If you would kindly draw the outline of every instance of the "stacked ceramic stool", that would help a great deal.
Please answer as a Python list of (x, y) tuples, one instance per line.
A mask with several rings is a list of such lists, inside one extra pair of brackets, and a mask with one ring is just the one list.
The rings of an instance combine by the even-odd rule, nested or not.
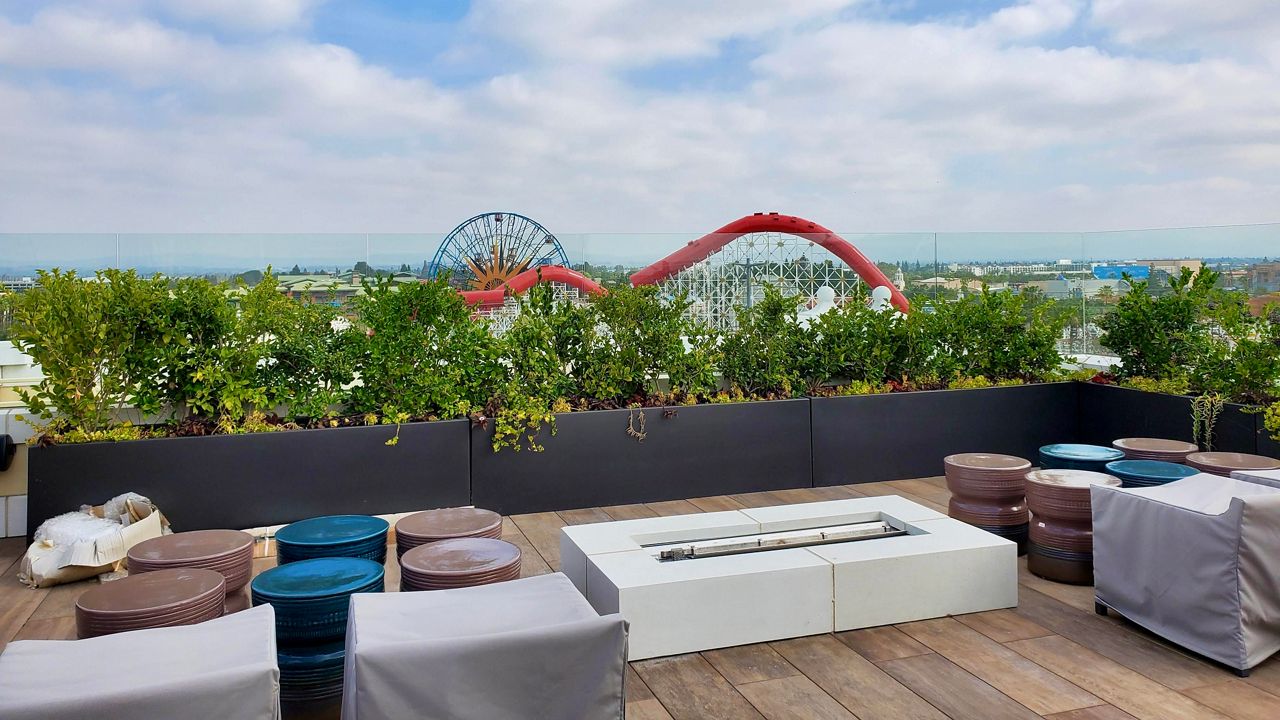
[(336, 557), (300, 560), (275, 567), (260, 574), (250, 582), (252, 605), (271, 604), (275, 613), (281, 701), (295, 705), (336, 704), (342, 695), (345, 637), (351, 594), (376, 593), (384, 591), (384, 569), (381, 564), (366, 558)]
[(1016, 542), (1020, 554), (1025, 554), (1028, 535), (1028, 516), (1025, 494), (1025, 475), (1031, 468), (1031, 462), (1015, 456), (983, 453), (965, 453), (948, 456), (944, 460), (944, 471), (948, 487), (952, 494), (948, 507), (950, 517)]
[(1135, 460), (1150, 460), (1177, 463), (1184, 464), (1188, 455), (1199, 451), (1198, 446), (1192, 443), (1174, 440), (1155, 438), (1122, 438), (1113, 441), (1112, 446), (1123, 452), (1126, 459)]
[(1125, 452), (1115, 448), (1084, 444), (1053, 444), (1040, 447), (1038, 456), (1041, 469), (1069, 469), (1104, 472), (1106, 463), (1124, 459)]
[(402, 557), (408, 550), (423, 545), (444, 540), (473, 537), (500, 539), (502, 534), (502, 517), (493, 511), (476, 508), (462, 507), (430, 510), (412, 514), (401, 519), (395, 524), (395, 537), (397, 556)]
[(1251, 454), (1230, 452), (1199, 452), (1188, 455), (1186, 460), (1187, 464), (1201, 472), (1228, 477), (1234, 472), (1262, 471), (1280, 469), (1280, 461), (1269, 457)]
[(1122, 481), (1122, 486), (1126, 488), (1141, 487), (1153, 487), (1198, 474), (1200, 471), (1192, 467), (1176, 463), (1154, 460), (1127, 460), (1112, 461), (1105, 465), (1106, 472)]
[(501, 539), (478, 537), (443, 540), (418, 546), (406, 551), (400, 559), (401, 578), (400, 588), (403, 592), (461, 588), (514, 580), (520, 576), (521, 550), (516, 546)]
[(251, 584), (251, 598), (254, 605), (269, 603), (275, 608), (282, 701), (296, 707), (333, 706), (341, 698), (345, 652), (345, 636), (351, 594), (384, 592), (388, 523), (377, 517), (355, 515), (317, 517), (288, 525), (276, 532), (277, 566), (259, 575)]
[(1034, 574), (1052, 581), (1075, 584), (1093, 584), (1093, 541), (1090, 486), (1119, 487), (1122, 481), (1110, 475), (1084, 470), (1062, 469), (1043, 469), (1026, 473), (1026, 502), (1032, 514), (1028, 552), (1028, 570)]
[(218, 571), (196, 568), (173, 568), (138, 574), (102, 584), (83, 593), (76, 601), (75, 614), (78, 635), (81, 639), (135, 630), (196, 624), (223, 616), (227, 581)]
[(247, 533), (233, 530), (204, 530), (176, 533), (146, 540), (130, 548), (127, 553), (129, 574), (134, 575), (168, 569), (193, 568), (212, 570), (222, 574), (226, 582), (225, 594), (229, 605), (234, 598), (244, 599), (241, 591), (248, 583), (252, 574), (254, 547), (254, 538)]
[(389, 523), (381, 518), (359, 515), (338, 515), (313, 518), (293, 523), (282, 528), (275, 534), (277, 563), (281, 565), (300, 560), (317, 558), (350, 557), (370, 559), (380, 564), (384, 563), (386, 558)]

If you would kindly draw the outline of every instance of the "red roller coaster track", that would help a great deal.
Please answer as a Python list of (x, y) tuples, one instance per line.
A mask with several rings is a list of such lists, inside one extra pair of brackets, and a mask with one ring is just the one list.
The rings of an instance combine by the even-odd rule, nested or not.
[[(871, 287), (888, 287), (891, 292), (891, 302), (902, 312), (909, 312), (909, 301), (889, 280), (877, 266), (849, 242), (823, 226), (801, 218), (773, 213), (758, 213), (742, 218), (700, 238), (631, 276), (633, 286), (655, 284), (714, 254), (730, 242), (746, 234), (761, 232), (779, 232), (795, 235), (823, 247), (842, 260)], [(590, 294), (602, 294), (607, 291), (589, 278), (569, 268), (557, 265), (550, 265), (523, 271), (496, 289), (459, 292), (468, 304), (483, 309), (490, 309), (502, 305), (506, 296), (522, 294), (538, 282), (561, 282)]]
[(589, 278), (574, 270), (558, 265), (548, 265), (526, 270), (513, 277), (501, 286), (490, 290), (463, 291), (459, 293), (468, 304), (483, 309), (488, 309), (502, 305), (507, 295), (521, 295), (539, 282), (559, 282), (576, 288), (588, 294), (604, 294), (606, 290)]
[(757, 213), (732, 222), (717, 230), (689, 243), (677, 251), (632, 275), (631, 282), (635, 286), (657, 283), (712, 255), (730, 242), (745, 234), (761, 232), (780, 232), (798, 236), (823, 247), (841, 259), (872, 288), (882, 286), (890, 288), (892, 303), (902, 312), (909, 312), (909, 301), (889, 280), (877, 266), (849, 242), (825, 227), (801, 218), (775, 213)]

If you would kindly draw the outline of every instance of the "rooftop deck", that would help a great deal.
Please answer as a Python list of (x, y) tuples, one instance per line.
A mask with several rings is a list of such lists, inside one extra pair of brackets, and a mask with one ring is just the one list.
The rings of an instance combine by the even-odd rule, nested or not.
[[(1280, 655), (1255, 669), (1247, 680), (1186, 654), (1118, 618), (1094, 615), (1092, 588), (1055, 584), (1030, 575), (1021, 560), (1019, 608), (634, 662), (628, 675), (627, 713), (632, 720), (707, 718), (730, 720), (741, 718), (998, 720), (1042, 717), (1065, 720), (1234, 718), (1238, 720), (1280, 719)], [(895, 494), (945, 512), (949, 494), (941, 477), (847, 486), (792, 490), (522, 515), (504, 518), (504, 537), (523, 549), (523, 576), (552, 572), (559, 566), (559, 529), (565, 525), (867, 496)], [(0, 648), (12, 639), (67, 639), (75, 637), (74, 602), (92, 581), (35, 591), (20, 586), (15, 578), (23, 547), (19, 538), (0, 542)], [(399, 585), (393, 552), (388, 563), (388, 590)], [(274, 565), (273, 557), (254, 561), (257, 573)]]

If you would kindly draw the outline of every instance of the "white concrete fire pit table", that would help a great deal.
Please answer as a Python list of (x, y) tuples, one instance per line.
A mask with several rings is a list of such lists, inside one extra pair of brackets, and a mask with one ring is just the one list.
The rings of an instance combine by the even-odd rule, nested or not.
[(1017, 544), (893, 495), (688, 515), (650, 518), (564, 527), (561, 536), (561, 568), (600, 614), (620, 612), (630, 624), (629, 658), (633, 660), (1017, 606)]

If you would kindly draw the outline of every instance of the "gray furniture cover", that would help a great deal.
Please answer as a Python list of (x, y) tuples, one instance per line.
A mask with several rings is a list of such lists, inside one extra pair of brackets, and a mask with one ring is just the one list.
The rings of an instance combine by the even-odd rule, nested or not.
[(1162, 637), (1244, 673), (1280, 649), (1280, 488), (1200, 473), (1162, 486), (1130, 489), (1095, 486), (1091, 488), (1096, 597), (1099, 602)]
[(1238, 480), (1280, 488), (1280, 470), (1249, 470), (1247, 471), (1236, 471), (1231, 474), (1231, 477)]
[(269, 604), (196, 625), (135, 631), (73, 641), (20, 641), (10, 644), (0, 656), (0, 718), (7, 720), (136, 720), (156, 718), (180, 718), (184, 720), (277, 720), (280, 716), (274, 613)]
[(445, 720), (613, 719), (623, 718), (627, 628), (620, 615), (599, 616), (565, 575), (559, 573), (462, 589), (399, 593), (353, 594), (349, 613), (342, 718), (346, 720)]

